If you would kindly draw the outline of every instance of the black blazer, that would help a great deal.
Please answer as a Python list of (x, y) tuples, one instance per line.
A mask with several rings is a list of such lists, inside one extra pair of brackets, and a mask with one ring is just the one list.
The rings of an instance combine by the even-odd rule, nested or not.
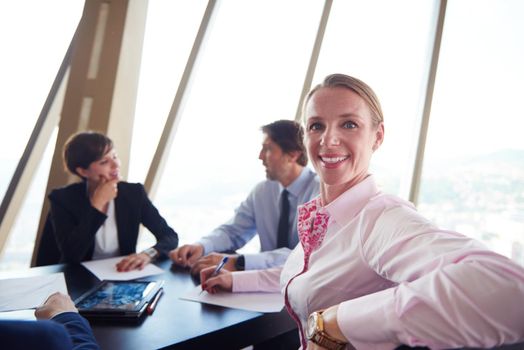
[[(51, 203), (51, 220), (57, 244), (61, 254), (60, 263), (72, 263), (91, 260), (94, 252), (95, 238), (96, 233), (108, 216), (92, 207), (87, 192), (86, 182), (80, 182), (61, 188), (53, 190), (48, 197)], [(141, 223), (156, 236), (157, 243), (154, 247), (163, 258), (167, 257), (168, 252), (178, 246), (178, 235), (167, 223), (149, 199), (142, 184), (123, 182), (118, 182), (118, 194), (115, 200), (115, 213), (117, 226), (120, 255), (128, 255), (136, 252), (136, 245), (139, 231), (139, 227)]]

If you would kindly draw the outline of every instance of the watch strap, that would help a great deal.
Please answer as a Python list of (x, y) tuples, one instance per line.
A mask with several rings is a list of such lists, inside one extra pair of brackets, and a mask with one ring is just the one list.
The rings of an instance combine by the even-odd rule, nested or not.
[(245, 257), (244, 255), (240, 255), (236, 258), (235, 267), (237, 271), (244, 271), (245, 269)]
[(329, 350), (341, 350), (345, 349), (347, 344), (339, 341), (333, 338), (326, 333), (325, 332), (321, 332), (313, 335), (313, 336), (310, 340), (314, 343), (321, 346), (322, 347)]
[(310, 337), (310, 341), (326, 349), (331, 350), (342, 350), (346, 348), (347, 342), (336, 339), (325, 332), (324, 327), (324, 323), (322, 314), (323, 310), (314, 313), (318, 316), (315, 318), (317, 321), (316, 330), (312, 336)]
[(152, 261), (158, 257), (159, 253), (155, 248), (151, 247), (142, 251), (142, 253), (144, 253), (150, 257)]

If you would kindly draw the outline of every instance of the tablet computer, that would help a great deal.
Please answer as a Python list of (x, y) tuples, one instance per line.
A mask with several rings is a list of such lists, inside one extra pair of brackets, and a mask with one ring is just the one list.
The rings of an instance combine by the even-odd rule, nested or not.
[(142, 281), (138, 280), (128, 281), (115, 281), (105, 280), (75, 300), (75, 304), (80, 314), (90, 319), (118, 319), (137, 320), (141, 318), (150, 302), (163, 285), (163, 281)]

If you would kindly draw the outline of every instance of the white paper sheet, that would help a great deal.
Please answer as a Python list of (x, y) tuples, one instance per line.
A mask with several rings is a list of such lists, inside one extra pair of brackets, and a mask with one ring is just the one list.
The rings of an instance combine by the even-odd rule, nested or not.
[(88, 261), (84, 262), (81, 264), (94, 274), (99, 280), (129, 280), (165, 273), (162, 269), (153, 264), (148, 264), (141, 270), (134, 270), (126, 272), (118, 272), (115, 265), (124, 258), (124, 256), (112, 258)]
[(36, 320), (36, 316), (34, 314), (35, 310), (33, 309), (23, 309), (25, 310), (8, 311), (4, 312), (0, 312), (0, 320)]
[(0, 312), (35, 308), (40, 305), (52, 294), (56, 292), (60, 292), (64, 294), (68, 294), (67, 287), (63, 272), (48, 275), (28, 277), (24, 278), (18, 278), (4, 279), (0, 280)]
[(280, 312), (284, 306), (284, 299), (282, 293), (245, 292), (247, 293), (235, 293), (223, 292), (215, 294), (210, 294), (205, 291), (200, 293), (202, 291), (201, 286), (197, 286), (188, 293), (180, 298), (180, 299), (234, 308), (266, 313), (273, 312)]

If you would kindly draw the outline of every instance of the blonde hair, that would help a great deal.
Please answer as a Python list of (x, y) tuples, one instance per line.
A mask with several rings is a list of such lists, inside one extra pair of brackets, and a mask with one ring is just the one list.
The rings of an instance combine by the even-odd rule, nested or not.
[(346, 88), (354, 92), (362, 98), (371, 110), (374, 124), (377, 125), (384, 121), (382, 109), (377, 96), (370, 86), (358, 79), (347, 75), (337, 73), (329, 75), (324, 78), (323, 82), (317, 85), (309, 92), (304, 101), (303, 108), (303, 117), (305, 117), (305, 106), (315, 92), (322, 88), (330, 88), (339, 87)]

